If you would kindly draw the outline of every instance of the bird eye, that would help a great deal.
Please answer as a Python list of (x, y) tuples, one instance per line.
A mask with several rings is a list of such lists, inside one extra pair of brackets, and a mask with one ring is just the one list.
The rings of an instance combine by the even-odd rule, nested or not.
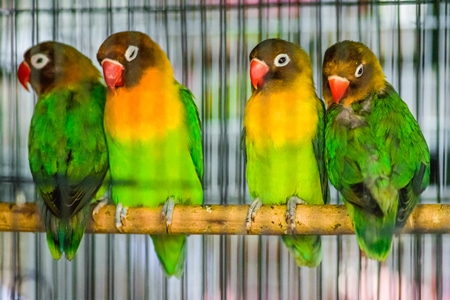
[(38, 54), (34, 54), (31, 58), (31, 62), (32, 66), (36, 69), (41, 69), (47, 65), (50, 60), (47, 56), (41, 53), (36, 53)]
[(287, 65), (290, 61), (290, 59), (288, 55), (286, 54), (280, 54), (278, 55), (277, 55), (274, 61), (274, 65), (277, 67), (283, 67)]
[(363, 64), (360, 64), (357, 68), (354, 75), (356, 76), (354, 77), (358, 77), (362, 76), (363, 72)]
[(134, 60), (137, 56), (139, 48), (135, 46), (131, 45), (130, 45), (126, 51), (124, 57), (125, 55), (125, 59), (130, 62), (130, 61)]

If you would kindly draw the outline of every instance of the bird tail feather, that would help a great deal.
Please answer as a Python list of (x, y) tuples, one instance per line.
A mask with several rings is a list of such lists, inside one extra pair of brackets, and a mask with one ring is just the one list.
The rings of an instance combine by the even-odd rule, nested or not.
[(46, 237), (48, 246), (52, 256), (55, 260), (59, 260), (64, 252), (66, 257), (70, 262), (75, 256), (78, 248), (80, 244), (85, 231), (89, 207), (87, 206), (68, 219), (61, 219), (55, 216), (49, 211), (46, 214), (46, 224), (47, 232)]
[(282, 239), (284, 243), (287, 247), (289, 251), (294, 258), (296, 262), (299, 267), (306, 266), (310, 268), (316, 267), (320, 264), (322, 260), (322, 256), (321, 237), (317, 235), (282, 235)]
[(186, 256), (186, 235), (150, 235), (154, 244), (154, 248), (163, 269), (165, 274), (170, 277), (171, 276), (181, 277), (183, 273)]

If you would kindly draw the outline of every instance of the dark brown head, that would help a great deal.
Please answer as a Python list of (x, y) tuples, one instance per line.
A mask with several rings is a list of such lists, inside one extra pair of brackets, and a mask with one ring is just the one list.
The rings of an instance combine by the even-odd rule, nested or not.
[(250, 61), (250, 76), (252, 85), (255, 90), (270, 88), (281, 88), (294, 82), (300, 75), (304, 80), (309, 81), (313, 84), (311, 63), (308, 56), (299, 45), (280, 39), (267, 39), (256, 46), (251, 52), (249, 57)]
[(323, 65), (323, 96), (328, 106), (334, 103), (339, 103), (350, 106), (353, 102), (365, 99), (370, 93), (379, 92), (385, 87), (385, 77), (378, 60), (371, 50), (362, 43), (351, 41), (343, 41), (335, 44), (325, 51)]
[(167, 68), (168, 64), (168, 60), (166, 55), (156, 43), (147, 35), (143, 33), (134, 31), (127, 31), (113, 34), (106, 39), (100, 47), (97, 54), (97, 60), (102, 65), (105, 81), (108, 87), (113, 90), (117, 87), (123, 86), (128, 88), (137, 85), (140, 81), (143, 75), (148, 68)]
[(28, 82), (38, 95), (51, 91), (54, 87), (61, 86), (70, 87), (70, 85), (81, 81), (98, 80), (100, 76), (99, 72), (93, 65), (90, 59), (71, 46), (57, 42), (51, 41), (38, 44), (27, 50), (24, 56), (24, 60), (20, 65), (18, 71), (18, 78), (21, 84), (28, 90)]

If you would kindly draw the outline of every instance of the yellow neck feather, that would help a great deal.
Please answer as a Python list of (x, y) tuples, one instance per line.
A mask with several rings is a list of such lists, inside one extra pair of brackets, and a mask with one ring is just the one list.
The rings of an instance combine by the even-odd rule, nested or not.
[(117, 139), (122, 141), (131, 140), (138, 140), (143, 141), (155, 138), (163, 138), (168, 130), (172, 130), (177, 128), (183, 120), (183, 108), (182, 103), (179, 98), (178, 90), (174, 84), (174, 80), (171, 74), (167, 74), (156, 69), (149, 69), (143, 76), (140, 83), (136, 86), (131, 88), (118, 88), (115, 92), (108, 92), (107, 100), (105, 108), (105, 130), (113, 139)]
[(273, 93), (254, 93), (247, 103), (245, 112), (244, 125), (246, 129), (246, 137), (257, 147), (263, 147), (271, 145), (275, 147), (279, 147), (286, 143), (298, 143), (309, 142), (313, 139), (317, 132), (318, 115), (318, 109), (317, 105), (320, 105), (314, 91), (309, 87), (302, 88), (301, 86), (296, 85), (295, 89)]

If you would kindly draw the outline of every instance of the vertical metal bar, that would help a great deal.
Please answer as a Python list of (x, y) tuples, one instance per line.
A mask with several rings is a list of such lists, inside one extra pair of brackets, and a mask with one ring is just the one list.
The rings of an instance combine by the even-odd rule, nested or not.
[[(439, 40), (441, 28), (441, 18), (440, 1), (436, 1), (432, 4), (433, 16), (436, 20), (436, 27), (432, 31), (432, 67), (436, 75), (435, 80), (436, 86), (435, 90), (436, 96), (436, 106), (437, 112), (435, 140), (436, 138), (436, 159), (438, 159), (438, 167), (436, 172), (438, 173), (436, 182), (437, 188), (437, 203), (441, 203), (441, 195), (443, 179), (443, 170), (445, 170), (445, 166), (443, 163), (441, 152), (441, 140), (440, 142), (441, 131), (440, 122), (441, 124), (440, 112), (445, 110), (441, 105), (440, 91), (441, 87), (440, 82), (440, 75), (439, 48), (440, 50)], [(435, 254), (434, 259), (434, 267), (436, 271), (435, 278), (436, 299), (442, 299), (443, 288), (442, 283), (443, 271), (442, 273), (443, 257), (442, 235), (436, 234), (432, 249)]]
[[(31, 44), (33, 45), (37, 44), (39, 31), (38, 28), (38, 4), (37, 0), (32, 0), (31, 13), (32, 22), (31, 35)], [(40, 246), (43, 241), (41, 239), (41, 234), (36, 234), (34, 247), (36, 249), (34, 257), (35, 261), (35, 267), (34, 274), (35, 278), (39, 278), (39, 272), (44, 267), (41, 261), (42, 255)], [(40, 289), (38, 279), (35, 282), (35, 299), (40, 299), (40, 295), (39, 290)], [(13, 28), (15, 27), (10, 27)]]
[[(246, 10), (242, 0), (239, 0), (238, 15), (237, 63), (237, 70), (236, 83), (238, 87), (237, 98), (237, 107), (238, 109), (237, 114), (239, 117), (239, 129), (243, 128), (243, 118), (247, 97), (247, 88), (248, 90), (247, 81), (248, 66), (247, 55), (248, 51), (246, 19)], [(237, 148), (237, 156), (236, 172), (238, 173), (236, 177), (238, 189), (238, 203), (242, 204), (246, 203), (245, 162), (244, 158), (245, 154), (245, 149), (241, 147), (243, 146), (240, 141)]]
[(402, 266), (403, 266), (402, 262), (402, 258), (404, 253), (402, 237), (400, 235), (398, 239), (399, 240), (398, 245), (397, 265), (397, 269), (398, 271), (397, 275), (398, 285), (398, 298), (399, 300), (403, 299), (402, 290), (402, 286), (403, 282), (402, 277), (403, 279), (402, 272)]
[(201, 33), (200, 31), (201, 41), (202, 58), (201, 65), (202, 65), (201, 80), (202, 101), (201, 104), (202, 106), (200, 118), (201, 117), (203, 136), (203, 154), (205, 169), (204, 167), (203, 186), (203, 190), (209, 190), (208, 187), (211, 183), (212, 148), (210, 136), (210, 124), (212, 112), (212, 106), (209, 101), (211, 94), (210, 86), (208, 83), (211, 71), (211, 60), (210, 51), (208, 48), (209, 43), (207, 34), (208, 30), (208, 26), (205, 0), (200, 0), (200, 23)]
[[(394, 61), (393, 68), (396, 68), (397, 74), (397, 88), (400, 95), (402, 91), (402, 79), (401, 81), (403, 70), (403, 50), (401, 40), (402, 40), (401, 21), (401, 12), (400, 1), (397, 1), (396, 10), (397, 14), (396, 23), (397, 25), (395, 37), (394, 44), (396, 40), (397, 55), (392, 55)], [(398, 273), (397, 277), (398, 279), (398, 290), (399, 300), (404, 296), (402, 294), (403, 290), (403, 278), (402, 274), (405, 270), (402, 259), (404, 254), (403, 238), (399, 235), (398, 242), (398, 248), (397, 265)], [(394, 60), (395, 56), (397, 58)]]
[(165, 47), (167, 55), (169, 55), (170, 51), (169, 32), (170, 27), (169, 18), (169, 12), (167, 3), (165, 1), (161, 1), (163, 2), (163, 18), (165, 26), (164, 27), (164, 32), (166, 40), (166, 47)]
[(134, 254), (132, 250), (133, 249), (132, 245), (135, 241), (133, 237), (134, 236), (128, 235), (126, 237), (125, 257), (126, 255), (126, 269), (127, 273), (126, 280), (126, 286), (121, 287), (126, 289), (126, 294), (128, 299), (134, 299), (134, 294), (133, 283), (135, 282), (134, 277), (133, 258), (133, 254)]
[[(150, 261), (148, 256), (148, 252), (151, 247), (150, 238), (148, 237), (146, 237), (144, 241), (144, 250), (145, 264), (144, 262), (145, 268), (144, 274), (145, 276), (145, 282), (150, 282), (150, 270), (151, 266)], [(150, 284), (145, 284), (144, 293), (144, 298), (146, 299), (150, 299)]]
[[(13, 164), (12, 167), (13, 175), (16, 179), (19, 178), (20, 172), (20, 153), (19, 149), (20, 139), (20, 126), (19, 109), (17, 89), (11, 89), (13, 99), (15, 99), (14, 104), (10, 106), (14, 111), (11, 115), (11, 123), (14, 124), (12, 133), (14, 133), (14, 143), (10, 144), (14, 146), (14, 155), (12, 160)], [(16, 8), (19, 6), (17, 0), (13, 5), (12, 3), (10, 42), (11, 40), (11, 69), (10, 82), (15, 82), (17, 61), (16, 59), (17, 45), (18, 12)], [(12, 236), (13, 241), (12, 246), (13, 255), (12, 258), (14, 269), (13, 273), (15, 278), (20, 277), (21, 267), (20, 244), (21, 246), (20, 233), (13, 233)], [(15, 195), (18, 191), (19, 183), (14, 180), (11, 198), (15, 200)], [(17, 287), (17, 291), (21, 292), (21, 281)]]
[(181, 40), (181, 49), (182, 65), (182, 83), (187, 86), (188, 74), (188, 64), (189, 60), (187, 56), (188, 51), (188, 47), (187, 45), (188, 41), (187, 30), (188, 22), (187, 24), (186, 7), (186, 2), (185, 0), (181, 0), (180, 7), (180, 20), (181, 20), (180, 24)]
[[(200, 28), (201, 30), (200, 35), (202, 55), (201, 62), (201, 96), (201, 103), (202, 107), (201, 112), (202, 131), (203, 155), (205, 168), (202, 182), (204, 191), (207, 190), (207, 186), (211, 184), (211, 158), (212, 150), (210, 136), (210, 130), (209, 126), (211, 118), (211, 105), (209, 104), (210, 90), (208, 83), (210, 76), (210, 70), (211, 66), (209, 56), (207, 32), (208, 32), (208, 28), (206, 8), (206, 0), (200, 0)], [(208, 295), (208, 256), (211, 255), (208, 251), (208, 237), (204, 235), (202, 238), (202, 263), (202, 295)]]
[(132, 26), (133, 22), (132, 23), (133, 16), (133, 12), (131, 6), (134, 1), (132, 0), (128, 0), (127, 3), (127, 30), (132, 30)]
[[(247, 95), (247, 66), (248, 64), (247, 59), (248, 47), (247, 43), (246, 10), (243, 4), (245, 0), (238, 0), (238, 12), (237, 16), (238, 20), (237, 55), (237, 69), (236, 84), (238, 88), (237, 93), (237, 104), (236, 102), (239, 129), (243, 128), (243, 114), (244, 114)], [(237, 296), (241, 299), (245, 299), (246, 283), (246, 278), (245, 274), (246, 270), (245, 265), (246, 243), (244, 242), (245, 236), (238, 236), (237, 253), (240, 253), (237, 257)], [(244, 155), (246, 150), (242, 148), (241, 140), (239, 140), (236, 156), (237, 157), (236, 164), (238, 195), (238, 203), (242, 204), (246, 203), (246, 189), (245, 164)]]
[(52, 20), (53, 24), (52, 31), (52, 39), (56, 41), (58, 40), (59, 22), (58, 12), (59, 10), (59, 1), (55, 0), (53, 0), (52, 9)]
[[(413, 66), (415, 75), (415, 82), (414, 86), (415, 90), (415, 112), (418, 122), (420, 117), (419, 113), (421, 90), (421, 83), (422, 77), (421, 71), (423, 71), (422, 65), (423, 61), (422, 57), (421, 52), (423, 52), (422, 41), (422, 33), (421, 18), (422, 12), (420, 3), (416, 7), (416, 16), (415, 37), (414, 58), (414, 62)], [(414, 248), (415, 249), (414, 254), (414, 280), (417, 293), (415, 298), (420, 300), (422, 297), (422, 246), (423, 240), (422, 236), (418, 234), (416, 236)]]
[(38, 40), (38, 34), (39, 32), (37, 27), (38, 21), (38, 5), (37, 0), (33, 0), (32, 5), (32, 42), (31, 40), (32, 45), (36, 44), (36, 43)]
[(106, 28), (107, 30), (106, 35), (108, 36), (112, 34), (113, 30), (113, 23), (112, 4), (112, 0), (106, 0), (106, 24), (107, 24)]
[(358, 0), (357, 9), (358, 7), (357, 17), (358, 31), (357, 29), (358, 35), (358, 39), (359, 41), (363, 41), (362, 29), (362, 25), (361, 10), (367, 5), (363, 2), (359, 2)]
[(220, 202), (220, 204), (226, 204), (228, 199), (228, 186), (229, 180), (228, 175), (229, 167), (229, 152), (228, 129), (227, 123), (229, 116), (228, 107), (228, 67), (227, 62), (228, 58), (227, 43), (227, 14), (225, 0), (222, 0), (220, 7), (220, 27), (219, 66), (219, 79), (220, 83), (219, 90), (219, 110), (220, 128), (218, 161), (219, 171)]
[(262, 8), (262, 4), (263, 0), (259, 0), (258, 3), (258, 42), (262, 41), (263, 38), (262, 33), (263, 32), (262, 27), (263, 17)]
[(263, 271), (262, 265), (264, 260), (263, 259), (263, 241), (264, 237), (259, 235), (258, 240), (258, 254), (257, 252), (258, 258), (258, 263), (257, 267), (258, 273), (257, 288), (256, 295), (257, 299), (263, 299), (263, 294), (264, 296), (263, 289), (264, 284), (263, 281)]
[[(362, 268), (363, 264), (362, 263), (361, 251), (362, 250), (358, 251), (358, 270), (357, 293), (357, 300), (359, 300), (361, 297), (361, 285), (362, 287), (361, 281), (362, 277), (361, 272), (362, 274)], [(364, 273), (368, 274), (367, 269), (367, 258), (364, 258)]]
[[(219, 148), (218, 158), (219, 174), (220, 204), (226, 204), (228, 200), (228, 192), (229, 180), (228, 176), (229, 168), (229, 157), (228, 122), (229, 118), (228, 111), (228, 72), (227, 29), (227, 12), (225, 0), (220, 2), (220, 39), (219, 62), (219, 79), (220, 83), (219, 90), (219, 115), (220, 125)], [(222, 235), (220, 238), (220, 281), (222, 286), (220, 290), (222, 299), (227, 299), (227, 288), (228, 284), (227, 279), (227, 266), (228, 258), (226, 250), (228, 248), (227, 237)]]
[(106, 278), (107, 276), (107, 283), (106, 298), (109, 299), (115, 299), (115, 289), (114, 291), (115, 283), (115, 253), (114, 249), (115, 241), (115, 235), (111, 234), (112, 235), (108, 235), (107, 252), (107, 266), (108, 264)]
[(381, 279), (382, 281), (381, 274), (381, 264), (379, 261), (377, 264), (377, 296), (377, 300), (382, 300), (381, 297)]
[[(322, 39), (316, 39), (316, 51), (317, 69), (316, 69), (318, 81), (316, 84), (316, 90), (319, 90), (318, 94), (322, 95), (322, 75), (321, 77), (322, 71)], [(323, 299), (324, 286), (323, 285), (323, 262), (317, 268), (316, 281), (317, 279), (317, 291), (318, 299)], [(322, 36), (322, 21), (321, 23), (322, 15), (322, 8), (321, 1), (315, 2), (316, 19), (315, 24), (316, 22), (316, 36)], [(323, 244), (323, 237), (321, 241)], [(339, 279), (336, 277), (336, 281)]]
[[(281, 0), (277, 0), (276, 12), (277, 14), (277, 30), (276, 37), (278, 38), (282, 38), (283, 36), (283, 29), (282, 24), (283, 26), (282, 17), (282, 5), (280, 1)], [(268, 15), (270, 15), (269, 13)]]
[[(341, 0), (337, 0), (339, 1), (336, 1), (336, 41), (340, 41), (342, 39), (341, 26), (342, 20), (341, 22), (342, 8)], [(343, 245), (341, 236), (337, 236), (336, 238), (337, 248), (337, 256), (338, 262), (336, 278), (340, 278), (339, 277), (342, 271), (344, 271), (341, 267), (341, 263), (343, 260), (343, 251), (342, 247)], [(336, 297), (339, 297), (339, 285), (337, 282), (336, 287)], [(337, 204), (341, 204), (339, 192), (337, 193)], [(359, 295), (359, 291), (358, 289), (358, 293)]]
[(337, 0), (336, 3), (336, 41), (340, 41), (342, 39), (342, 35), (341, 31), (342, 25), (341, 17), (342, 13), (342, 0)]
[[(220, 128), (219, 143), (218, 164), (219, 170), (218, 177), (220, 192), (220, 204), (226, 204), (228, 200), (229, 172), (229, 150), (228, 127), (229, 115), (228, 111), (229, 107), (228, 100), (228, 63), (227, 30), (227, 12), (226, 1), (222, 0), (220, 3), (220, 28), (219, 73), (219, 79), (220, 83), (219, 90), (219, 112)], [(222, 299), (227, 299), (227, 269), (228, 257), (226, 251), (228, 245), (226, 236), (220, 236), (220, 282), (222, 283), (221, 294)]]
[[(316, 82), (316, 89), (318, 92), (319, 98), (322, 98), (322, 60), (323, 52), (326, 50), (323, 50), (322, 43), (322, 39), (320, 38), (321, 39), (317, 39), (316, 46), (316, 55), (318, 63), (315, 65), (317, 66), (316, 70), (316, 74), (318, 74), (317, 79), (318, 77), (318, 82)], [(322, 20), (322, 2), (317, 0), (316, 5), (316, 16), (315, 20), (316, 34), (317, 37), (322, 37), (323, 35)]]

